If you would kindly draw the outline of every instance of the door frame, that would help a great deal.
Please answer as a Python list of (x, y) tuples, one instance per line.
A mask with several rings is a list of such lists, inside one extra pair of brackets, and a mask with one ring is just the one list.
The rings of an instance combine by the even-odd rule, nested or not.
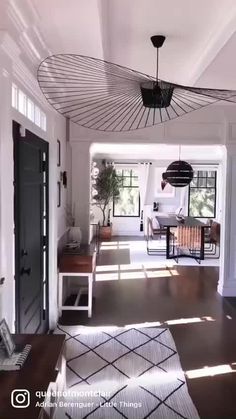
[[(20, 260), (19, 255), (20, 250), (19, 246), (20, 234), (19, 228), (20, 224), (19, 207), (20, 191), (18, 179), (19, 179), (19, 172), (20, 168), (19, 163), (19, 142), (23, 137), (20, 132), (21, 125), (16, 121), (12, 120), (13, 153), (14, 169), (14, 178), (13, 182), (14, 190), (14, 229), (15, 257), (15, 272), (14, 276), (15, 282), (15, 333), (20, 333), (20, 306), (19, 302), (20, 292)], [(42, 243), (46, 245), (46, 316), (45, 320), (47, 332), (49, 329), (49, 143), (36, 135), (36, 134), (29, 130), (24, 130), (27, 132), (33, 137), (32, 141), (36, 141), (36, 143), (46, 145), (47, 150), (46, 153), (47, 156), (45, 164), (46, 178), (46, 238), (41, 237)]]

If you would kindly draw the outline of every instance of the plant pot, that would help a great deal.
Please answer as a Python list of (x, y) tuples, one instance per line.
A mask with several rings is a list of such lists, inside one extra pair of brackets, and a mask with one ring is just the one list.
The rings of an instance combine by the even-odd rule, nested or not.
[(100, 226), (99, 233), (100, 240), (110, 240), (112, 235), (112, 225), (110, 226)]

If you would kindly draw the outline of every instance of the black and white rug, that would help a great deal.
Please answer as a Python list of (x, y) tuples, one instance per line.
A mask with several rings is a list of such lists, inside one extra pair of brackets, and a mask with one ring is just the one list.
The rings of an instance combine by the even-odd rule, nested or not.
[(184, 375), (174, 341), (169, 330), (165, 328), (148, 327), (136, 328), (125, 328), (107, 327), (101, 328), (70, 326), (58, 326), (54, 333), (66, 333), (67, 383), (68, 394), (66, 394), (65, 405), (55, 417), (73, 419), (119, 419), (123, 418), (130, 419), (174, 419), (178, 418), (191, 419), (199, 418), (197, 411), (189, 395)]

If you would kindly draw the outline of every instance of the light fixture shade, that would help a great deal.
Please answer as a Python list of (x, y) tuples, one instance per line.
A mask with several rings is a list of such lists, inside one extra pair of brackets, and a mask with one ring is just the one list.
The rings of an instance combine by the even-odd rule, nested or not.
[(166, 171), (162, 175), (163, 181), (167, 182), (174, 187), (184, 187), (188, 185), (189, 185), (193, 178), (193, 169), (191, 165), (185, 161), (180, 160), (172, 162), (169, 166), (168, 166)]
[(176, 118), (221, 100), (236, 101), (236, 91), (198, 88), (183, 86), (161, 80), (128, 68), (98, 59), (86, 56), (71, 54), (59, 54), (47, 57), (39, 66), (37, 74), (38, 83), (45, 97), (55, 110), (77, 124), (94, 130), (116, 132), (130, 131), (153, 126)]

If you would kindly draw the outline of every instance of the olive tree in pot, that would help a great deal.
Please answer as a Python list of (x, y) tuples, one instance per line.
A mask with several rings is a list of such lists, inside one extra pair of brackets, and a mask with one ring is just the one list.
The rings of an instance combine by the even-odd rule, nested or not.
[(103, 166), (98, 175), (96, 179), (96, 183), (95, 188), (97, 193), (94, 197), (94, 205), (101, 209), (103, 218), (102, 219), (102, 224), (100, 227), (100, 239), (110, 239), (112, 234), (112, 226), (110, 222), (107, 218), (108, 208), (112, 200), (117, 201), (119, 198), (120, 194), (121, 180), (117, 174), (113, 165), (112, 164), (108, 164), (103, 160)]

